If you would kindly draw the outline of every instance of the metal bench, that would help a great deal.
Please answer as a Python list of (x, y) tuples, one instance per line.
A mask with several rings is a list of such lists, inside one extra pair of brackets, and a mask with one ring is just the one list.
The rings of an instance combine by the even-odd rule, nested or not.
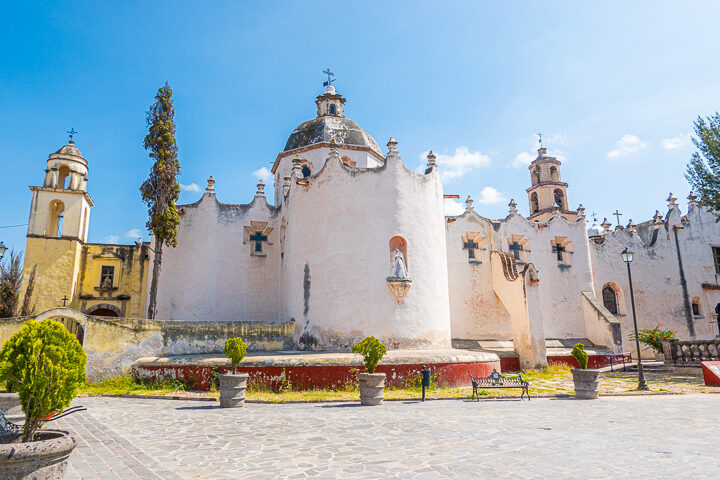
[(470, 374), (473, 389), (473, 393), (470, 399), (475, 398), (479, 401), (479, 389), (506, 388), (513, 388), (522, 389), (521, 400), (527, 395), (528, 402), (530, 399), (529, 390), (528, 392), (529, 383), (523, 380), (521, 374), (504, 376), (499, 373), (494, 369), (491, 375), (484, 377), (475, 377)]

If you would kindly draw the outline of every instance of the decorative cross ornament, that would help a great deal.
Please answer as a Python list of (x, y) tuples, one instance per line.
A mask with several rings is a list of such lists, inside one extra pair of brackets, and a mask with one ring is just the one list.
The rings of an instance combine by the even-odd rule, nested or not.
[(69, 136), (69, 141), (72, 142), (73, 142), (73, 136), (79, 133), (73, 129), (75, 128), (71, 128), (71, 130), (66, 132)]
[(538, 139), (538, 140), (540, 148), (543, 148), (542, 139), (542, 133), (540, 132), (537, 133)]
[(253, 242), (254, 244), (251, 250), (251, 254), (262, 255), (265, 253), (264, 248), (264, 242), (268, 242), (269, 236), (273, 228), (268, 226), (268, 222), (252, 221), (250, 226), (244, 226), (244, 229), (248, 236), (248, 241)]
[(520, 260), (520, 256), (519, 252), (523, 250), (523, 248), (519, 243), (515, 242), (513, 242), (509, 247), (509, 248), (513, 254), (513, 255), (516, 260)]
[(328, 79), (327, 81), (323, 82), (323, 86), (331, 86), (335, 80), (333, 77), (336, 75), (328, 68), (324, 70), (323, 69), (323, 73), (327, 75)]
[(617, 223), (619, 227), (620, 225), (620, 218), (618, 218), (624, 214), (620, 213), (618, 209), (616, 209), (616, 212), (611, 213), (616, 216), (617, 220)]
[(468, 260), (471, 262), (475, 261), (476, 262), (480, 260), (476, 256), (475, 250), (485, 250), (485, 238), (480, 236), (481, 234), (478, 232), (466, 232), (466, 235), (461, 236), (462, 244), (464, 249), (468, 250)]
[(66, 294), (61, 300), (63, 301), (63, 307), (67, 306), (66, 305), (66, 303), (69, 299)]

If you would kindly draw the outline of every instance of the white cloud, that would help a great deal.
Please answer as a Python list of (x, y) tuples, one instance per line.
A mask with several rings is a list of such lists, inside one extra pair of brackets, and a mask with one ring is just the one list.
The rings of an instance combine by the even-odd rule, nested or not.
[(492, 187), (485, 187), (481, 190), (480, 197), (475, 200), (479, 203), (487, 205), (492, 204), (500, 203), (506, 201), (507, 199), (503, 194)]
[(660, 142), (662, 147), (667, 150), (676, 150), (684, 147), (690, 144), (690, 134), (680, 134), (674, 137), (664, 139)]
[(262, 180), (266, 183), (272, 176), (272, 174), (270, 170), (265, 167), (261, 167), (261, 168), (252, 172), (252, 174), (260, 180)]
[(107, 235), (104, 239), (104, 243), (112, 244), (116, 244), (119, 242), (120, 238), (119, 236), (115, 235)]
[(527, 152), (520, 152), (515, 158), (512, 164), (514, 168), (519, 168), (525, 166), (529, 166), (530, 164), (536, 157), (531, 154)]
[(198, 184), (194, 183), (192, 183), (187, 185), (183, 184), (180, 184), (180, 187), (181, 191), (192, 192), (200, 192), (200, 188)]
[[(491, 162), (490, 157), (478, 151), (471, 151), (465, 146), (456, 147), (455, 153), (451, 155), (443, 154), (437, 154), (436, 162), (437, 162), (441, 176), (445, 181), (460, 178), (471, 171), (480, 168), (488, 166)], [(428, 150), (420, 154), (422, 169), (426, 166)]]
[(461, 215), (465, 211), (465, 207), (459, 200), (455, 199), (444, 199), (444, 211), (446, 216), (456, 216)]
[(611, 159), (629, 155), (646, 147), (646, 144), (640, 140), (636, 135), (626, 134), (621, 139), (616, 142), (617, 148), (608, 152), (607, 157)]
[(140, 229), (134, 228), (136, 229), (132, 229), (127, 232), (126, 231), (125, 237), (135, 239), (142, 237), (142, 233)]

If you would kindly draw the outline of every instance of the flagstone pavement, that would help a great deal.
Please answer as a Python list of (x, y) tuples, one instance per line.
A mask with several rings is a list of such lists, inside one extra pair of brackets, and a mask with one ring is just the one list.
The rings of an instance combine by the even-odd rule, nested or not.
[(207, 402), (90, 397), (76, 399), (74, 404), (87, 407), (88, 411), (59, 420), (56, 426), (74, 432), (79, 443), (70, 460), (67, 479), (263, 479), (286, 478), (368, 479), (381, 478), (424, 479), (456, 478), (543, 479), (660, 479), (669, 478), (720, 479), (720, 394), (626, 397), (606, 397), (591, 401), (564, 399), (505, 400), (476, 402), (460, 400), (417, 402), (386, 402), (376, 408), (347, 403), (297, 404), (249, 404), (239, 409), (220, 409), (216, 403)]

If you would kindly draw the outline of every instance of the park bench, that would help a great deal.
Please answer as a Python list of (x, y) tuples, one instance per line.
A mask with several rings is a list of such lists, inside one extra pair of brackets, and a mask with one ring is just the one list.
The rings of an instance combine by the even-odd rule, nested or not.
[(521, 401), (526, 394), (529, 401), (530, 400), (529, 391), (528, 392), (529, 383), (523, 380), (521, 374), (503, 376), (494, 369), (492, 373), (486, 377), (475, 377), (470, 374), (473, 390), (472, 398), (476, 398), (479, 402), (479, 389), (505, 388), (513, 388), (522, 389)]

